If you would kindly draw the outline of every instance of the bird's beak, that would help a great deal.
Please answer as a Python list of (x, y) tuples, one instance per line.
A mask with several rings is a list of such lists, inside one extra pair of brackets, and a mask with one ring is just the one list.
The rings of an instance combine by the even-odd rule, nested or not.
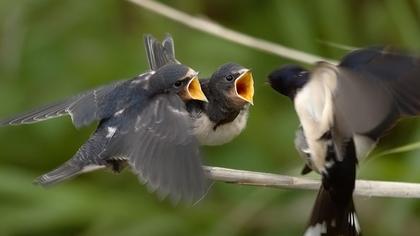
[(241, 73), (241, 75), (236, 79), (235, 84), (235, 91), (237, 96), (241, 99), (253, 105), (254, 87), (254, 83), (252, 73), (250, 70), (246, 70)]
[(186, 99), (200, 100), (201, 101), (208, 102), (208, 101), (206, 97), (201, 88), (201, 86), (197, 76), (194, 76), (188, 83), (185, 89), (186, 90), (184, 94), (185, 94)]

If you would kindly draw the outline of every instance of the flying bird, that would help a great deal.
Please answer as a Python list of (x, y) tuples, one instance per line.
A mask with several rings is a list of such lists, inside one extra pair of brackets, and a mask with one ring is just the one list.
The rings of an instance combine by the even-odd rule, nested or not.
[(80, 148), (72, 158), (54, 170), (43, 175), (36, 179), (36, 183), (43, 185), (49, 185), (57, 183), (85, 172), (100, 168), (109, 167), (118, 172), (126, 162), (135, 174), (152, 190), (157, 192), (161, 198), (169, 196), (172, 201), (177, 202), (181, 200), (189, 202), (194, 202), (202, 198), (207, 191), (209, 185), (202, 168), (198, 140), (193, 134), (193, 128), (186, 107), (186, 103), (193, 100), (207, 101), (199, 83), (196, 71), (182, 64), (169, 64), (137, 76), (129, 80), (120, 81), (85, 92), (70, 98), (18, 116), (0, 121), (0, 126), (28, 124), (62, 116), (69, 115), (74, 125), (79, 128), (98, 121), (98, 126), (91, 136)]
[(356, 50), (343, 57), (338, 66), (319, 61), (311, 71), (296, 65), (287, 65), (272, 72), (269, 76), (269, 82), (273, 89), (290, 98), (293, 102), (302, 127), (298, 129), (295, 144), (301, 156), (305, 159), (306, 163), (303, 173), (313, 170), (323, 175), (322, 185), (317, 198), (307, 230), (305, 235), (360, 235), (360, 228), (354, 208), (352, 196), (354, 188), (356, 168), (358, 162), (368, 155), (382, 136), (401, 118), (420, 115), (420, 58), (390, 48), (378, 47), (370, 47)]
[[(252, 71), (236, 63), (226, 63), (217, 68), (210, 78), (200, 79), (202, 89), (208, 100), (208, 102), (196, 100), (190, 100), (186, 106), (193, 124), (193, 132), (197, 138), (201, 145), (221, 145), (229, 142), (239, 135), (245, 129), (248, 117), (250, 104), (253, 104), (254, 89)], [(174, 42), (169, 33), (161, 43), (151, 36), (145, 38), (145, 42), (150, 68), (154, 70), (169, 63), (180, 63), (175, 56)]]

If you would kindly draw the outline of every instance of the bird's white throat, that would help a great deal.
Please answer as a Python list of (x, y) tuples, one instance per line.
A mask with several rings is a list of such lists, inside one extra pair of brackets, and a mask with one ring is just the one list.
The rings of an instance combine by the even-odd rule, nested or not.
[(241, 133), (241, 132), (246, 126), (248, 115), (248, 109), (243, 109), (233, 121), (219, 126), (214, 130), (215, 123), (211, 121), (205, 113), (201, 113), (200, 117), (194, 120), (194, 124), (193, 131), (201, 145), (221, 145), (229, 142)]
[(317, 171), (322, 172), (325, 168), (325, 161), (327, 149), (327, 143), (323, 140), (319, 139), (332, 128), (334, 120), (333, 93), (336, 87), (336, 78), (335, 74), (325, 69), (327, 71), (317, 71), (317, 76), (319, 77), (312, 76), (310, 81), (298, 92), (294, 100), (295, 108), (303, 128), (308, 146), (311, 151), (313, 164)]

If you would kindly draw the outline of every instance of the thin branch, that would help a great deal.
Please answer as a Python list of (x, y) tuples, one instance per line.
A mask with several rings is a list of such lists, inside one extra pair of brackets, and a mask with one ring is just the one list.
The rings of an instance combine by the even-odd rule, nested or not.
[(309, 64), (312, 64), (319, 61), (327, 61), (337, 65), (337, 61), (325, 58), (293, 49), (261, 39), (254, 37), (232, 30), (221, 25), (208, 20), (192, 16), (180, 11), (158, 2), (151, 0), (127, 0), (137, 5), (173, 20), (197, 30), (205, 32), (227, 40), (233, 42), (282, 57), (301, 62)]
[[(320, 186), (320, 181), (312, 179), (265, 173), (240, 170), (231, 169), (216, 167), (205, 167), (205, 170), (209, 178), (218, 181), (236, 184), (256, 186), (260, 186), (276, 188), (287, 189), (318, 190)], [(420, 184), (395, 182), (379, 181), (357, 180), (356, 183), (355, 195), (373, 197), (384, 197), (407, 198), (420, 198)]]

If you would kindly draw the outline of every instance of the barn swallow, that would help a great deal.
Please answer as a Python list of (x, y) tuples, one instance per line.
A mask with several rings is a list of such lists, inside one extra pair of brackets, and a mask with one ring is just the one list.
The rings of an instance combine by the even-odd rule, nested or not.
[[(420, 61), (418, 57), (387, 48), (379, 47), (372, 47), (353, 51), (345, 56), (337, 66), (326, 62), (318, 62), (311, 72), (297, 65), (287, 65), (269, 74), (269, 82), (274, 89), (292, 100), (302, 126), (302, 131), (298, 131), (296, 141), (299, 151), (307, 160), (306, 172), (311, 169), (323, 175), (323, 184), (315, 204), (309, 226), (306, 231), (307, 235), (333, 235), (337, 232), (341, 235), (360, 235), (360, 229), (354, 209), (352, 195), (355, 179), (355, 171), (357, 163), (368, 155), (382, 136), (401, 118), (419, 115), (420, 111)], [(336, 207), (340, 204), (346, 207)], [(325, 212), (332, 209), (336, 211)]]
[(70, 98), (18, 116), (13, 118), (0, 121), (0, 126), (28, 124), (66, 115), (70, 115), (73, 125), (78, 128), (99, 120), (97, 128), (86, 142), (80, 148), (72, 158), (54, 170), (37, 178), (36, 183), (43, 185), (51, 185), (90, 170), (107, 167), (118, 170), (121, 163), (127, 163), (135, 174), (152, 190), (157, 192), (159, 196), (163, 198), (169, 196), (172, 201), (177, 202), (181, 200), (192, 202), (199, 200), (206, 192), (208, 188), (208, 183), (202, 168), (198, 140), (192, 133), (192, 126), (185, 104), (191, 100), (207, 101), (199, 83), (196, 71), (182, 64), (170, 64), (137, 76), (129, 80), (119, 81), (109, 85), (100, 87)]
[[(252, 72), (248, 69), (236, 63), (226, 63), (221, 66), (212, 74), (210, 78), (200, 80), (202, 89), (208, 100), (207, 102), (192, 100), (187, 103), (187, 108), (193, 123), (193, 132), (198, 139), (201, 145), (221, 145), (229, 142), (241, 133), (246, 126), (249, 110), (249, 106), (253, 103), (254, 89)], [(171, 36), (167, 35), (164, 41), (161, 43), (152, 37), (146, 37), (145, 45), (151, 69), (156, 69), (163, 65), (170, 63), (180, 63), (175, 56), (174, 43)]]

